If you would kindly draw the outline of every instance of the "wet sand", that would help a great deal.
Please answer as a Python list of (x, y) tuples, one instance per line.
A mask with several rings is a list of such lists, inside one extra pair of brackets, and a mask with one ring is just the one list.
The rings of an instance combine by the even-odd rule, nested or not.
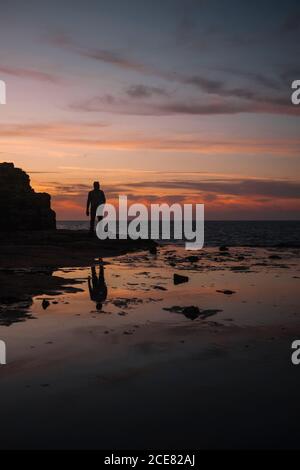
[[(299, 249), (232, 248), (228, 251), (215, 248), (206, 249), (196, 254), (165, 245), (156, 256), (143, 252), (104, 259), (104, 282), (95, 285), (101, 293), (92, 301), (88, 287), (88, 278), (94, 276), (91, 267), (66, 268), (47, 273), (10, 272), (10, 276), (45, 276), (44, 283), (32, 296), (30, 305), (9, 304), (10, 311), (23, 312), (23, 317), (11, 322), (9, 327), (0, 322), (0, 336), (7, 344), (7, 365), (0, 366), (1, 408), (0, 448), (185, 448), (293, 448), (299, 445), (299, 406), (300, 368), (291, 364), (291, 342), (300, 338), (300, 310), (298, 296), (300, 277)], [(59, 290), (44, 290), (52, 277), (59, 279)], [(99, 265), (95, 272), (99, 279)]]

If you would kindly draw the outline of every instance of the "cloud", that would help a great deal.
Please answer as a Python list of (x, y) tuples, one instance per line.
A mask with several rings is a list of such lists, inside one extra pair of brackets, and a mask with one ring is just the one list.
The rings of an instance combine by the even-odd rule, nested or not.
[(209, 139), (194, 135), (186, 136), (172, 136), (168, 137), (141, 135), (128, 135), (124, 138), (118, 134), (103, 132), (103, 128), (109, 125), (98, 120), (88, 122), (59, 122), (16, 124), (2, 124), (0, 130), (0, 141), (6, 143), (12, 140), (13, 144), (24, 145), (28, 139), (40, 146), (39, 140), (61, 147), (82, 148), (84, 153), (89, 148), (100, 150), (128, 151), (151, 150), (162, 152), (186, 152), (207, 155), (231, 155), (235, 154), (242, 155), (276, 155), (290, 157), (299, 156), (300, 148), (300, 139), (285, 139), (277, 137), (270, 139), (245, 139), (237, 138), (233, 140), (225, 139)]
[(167, 100), (157, 103), (141, 101), (129, 100), (125, 98), (108, 94), (100, 96), (95, 96), (83, 101), (74, 103), (70, 105), (71, 109), (79, 111), (92, 112), (106, 112), (116, 114), (122, 114), (146, 116), (167, 116), (179, 114), (203, 115), (220, 114), (236, 114), (249, 111), (249, 106), (245, 104), (222, 102), (213, 102), (205, 104), (203, 101), (196, 101), (191, 99), (184, 102)]
[[(118, 197), (118, 195), (123, 193), (137, 198), (142, 197), (152, 197), (155, 188), (155, 198), (160, 198), (162, 192), (169, 191), (165, 194), (183, 198), (192, 194), (197, 195), (201, 198), (203, 193), (207, 194), (213, 200), (216, 195), (225, 196), (248, 196), (262, 198), (263, 201), (274, 198), (291, 199), (300, 199), (300, 181), (279, 179), (241, 178), (229, 177), (226, 175), (217, 177), (207, 177), (201, 181), (197, 180), (178, 180), (142, 181), (118, 184), (108, 184), (105, 189), (107, 193), (112, 197)], [(56, 192), (64, 198), (68, 195), (84, 195), (91, 189), (90, 185), (78, 183), (69, 184), (63, 184), (56, 182), (47, 183), (54, 188)], [(150, 189), (151, 193), (147, 193)]]
[(282, 83), (277, 79), (272, 78), (266, 75), (259, 72), (255, 72), (247, 70), (241, 70), (236, 68), (230, 67), (224, 67), (219, 70), (222, 72), (228, 73), (246, 80), (251, 81), (269, 90), (278, 91), (282, 91), (283, 87)]
[(5, 74), (24, 79), (30, 79), (57, 84), (61, 82), (61, 80), (56, 76), (48, 73), (35, 70), (31, 69), (2, 66), (0, 66), (0, 72), (1, 74)]
[(168, 96), (168, 93), (162, 88), (150, 86), (140, 84), (138, 85), (133, 85), (129, 87), (126, 91), (127, 95), (133, 98), (148, 98), (154, 95), (159, 96)]
[(83, 194), (87, 194), (87, 192), (91, 190), (91, 185), (75, 183), (70, 185), (58, 183), (59, 182), (50, 182), (48, 183), (51, 187), (55, 188), (55, 192), (58, 193), (58, 198), (59, 194), (64, 200), (67, 196), (80, 196)]
[(21, 123), (11, 124), (2, 123), (0, 130), (0, 137), (30, 137), (49, 138), (53, 139), (60, 138), (63, 136), (68, 136), (78, 135), (78, 132), (85, 130), (96, 130), (108, 126), (108, 124), (99, 121), (91, 122), (54, 122), (19, 124)]
[(147, 72), (148, 68), (142, 63), (134, 60), (128, 57), (123, 53), (119, 51), (113, 50), (100, 49), (92, 48), (86, 48), (79, 46), (73, 48), (79, 55), (100, 61), (127, 69), (143, 72)]
[[(149, 103), (138, 104), (130, 102), (126, 98), (144, 100), (150, 97), (168, 98), (168, 93), (162, 88), (140, 84), (129, 87), (126, 91), (126, 97), (120, 97), (107, 94), (92, 97), (80, 103), (73, 103), (70, 108), (82, 111), (95, 111), (144, 116), (158, 116), (178, 114), (190, 114), (199, 115), (253, 113), (282, 114), (289, 115), (299, 115), (299, 110), (290, 105), (289, 97), (285, 95), (268, 95), (260, 93), (256, 90), (252, 90), (249, 86), (228, 87), (225, 80), (215, 79), (199, 74), (190, 74), (183, 72), (178, 73), (163, 70), (132, 58), (123, 51), (88, 47), (83, 46), (64, 34), (60, 33), (50, 38), (49, 42), (53, 45), (59, 46), (85, 57), (121, 68), (138, 72), (143, 75), (156, 77), (170, 82), (192, 87), (205, 95), (212, 95), (215, 101), (211, 103), (206, 103), (198, 96), (187, 99), (183, 102), (178, 100), (174, 102), (163, 101), (157, 104)], [(273, 91), (284, 91), (282, 83), (260, 73), (228, 70), (241, 78), (251, 81)], [(282, 71), (281, 81), (287, 73), (291, 74), (294, 70)], [(228, 101), (216, 101), (217, 96)]]
[[(199, 75), (190, 77), (173, 72), (164, 71), (158, 68), (140, 61), (138, 61), (127, 55), (124, 52), (115, 50), (91, 48), (80, 46), (70, 40), (68, 42), (65, 38), (64, 42), (59, 42), (65, 47), (74, 52), (84, 57), (116, 66), (120, 68), (135, 71), (147, 76), (154, 76), (173, 82), (177, 82), (183, 84), (190, 84), (207, 93), (214, 93), (218, 94), (223, 89), (224, 85), (222, 82), (204, 77)], [(149, 91), (149, 87), (142, 86), (145, 92)]]
[(164, 152), (187, 152), (208, 155), (224, 155), (228, 154), (251, 155), (255, 154), (260, 155), (299, 156), (300, 143), (299, 140), (294, 140), (274, 139), (270, 141), (266, 140), (238, 140), (233, 141), (217, 140), (207, 140), (199, 138), (157, 138), (121, 139), (114, 138), (108, 139), (93, 139), (73, 137), (62, 139), (55, 139), (64, 145), (87, 147), (91, 147), (97, 149), (123, 151), (154, 150)]
[(236, 89), (222, 92), (224, 96), (230, 95), (232, 99), (226, 98), (209, 101), (197, 98), (193, 98), (182, 100), (165, 99), (158, 102), (150, 102), (140, 99), (139, 102), (110, 94), (96, 96), (77, 102), (72, 103), (69, 108), (81, 112), (104, 112), (116, 114), (121, 114), (145, 116), (166, 116), (183, 114), (188, 115), (231, 115), (245, 113), (255, 113), (278, 114), (296, 116), (300, 116), (300, 108), (295, 106), (291, 105), (289, 101), (283, 97), (265, 98), (257, 96), (246, 90)]
[(296, 199), (300, 198), (300, 182), (296, 181), (282, 180), (267, 180), (251, 178), (247, 179), (229, 179), (226, 181), (223, 177), (222, 181), (217, 179), (208, 181), (168, 181), (131, 183), (130, 186), (146, 189), (147, 187), (152, 188), (180, 190), (182, 195), (182, 190), (202, 193), (200, 192), (215, 193), (224, 195), (243, 196), (264, 196), (278, 198)]
[(216, 80), (208, 79), (202, 76), (197, 75), (193, 76), (180, 78), (183, 83), (192, 85), (198, 88), (207, 93), (219, 94), (224, 91), (224, 82), (219, 80)]
[[(211, 79), (201, 75), (194, 75), (190, 76), (185, 74), (173, 72), (165, 71), (158, 68), (136, 60), (121, 51), (99, 48), (86, 47), (79, 44), (71, 38), (63, 33), (61, 33), (47, 38), (50, 44), (64, 48), (76, 53), (84, 57), (116, 66), (123, 69), (133, 70), (145, 75), (152, 75), (170, 81), (193, 86), (206, 93), (210, 93), (225, 96), (230, 96), (231, 91), (226, 89), (223, 81)], [(147, 87), (143, 85), (139, 85), (128, 92), (130, 96), (137, 95), (145, 97), (145, 95), (158, 93), (162, 94), (166, 94), (163, 90), (153, 87)], [(236, 96), (237, 92), (235, 89), (232, 94)]]
[(147, 66), (143, 63), (128, 56), (123, 52), (119, 50), (106, 49), (102, 48), (87, 47), (79, 44), (70, 37), (63, 33), (58, 33), (47, 37), (47, 41), (49, 44), (63, 48), (75, 53), (83, 57), (106, 63), (112, 65), (125, 69), (132, 70), (148, 74), (154, 73), (153, 69)]
[(230, 73), (241, 78), (252, 81), (268, 90), (276, 91), (277, 93), (271, 95), (267, 95), (263, 92), (253, 89), (248, 86), (238, 87), (226, 87), (226, 80), (210, 80), (199, 76), (181, 78), (182, 83), (189, 84), (199, 89), (204, 93), (216, 95), (225, 98), (235, 98), (250, 101), (253, 103), (257, 103), (280, 104), (285, 105), (288, 103), (286, 95), (286, 86), (282, 83), (283, 75), (286, 71), (290, 75), (295, 72), (294, 67), (291, 71), (290, 68), (284, 68), (279, 78), (282, 80), (275, 80), (269, 77), (259, 73), (252, 72), (229, 68), (222, 68), (220, 71)]

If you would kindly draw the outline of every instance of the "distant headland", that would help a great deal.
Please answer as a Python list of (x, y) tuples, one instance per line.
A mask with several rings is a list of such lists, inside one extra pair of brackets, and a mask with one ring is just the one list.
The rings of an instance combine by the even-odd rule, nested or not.
[(36, 193), (30, 184), (30, 177), (21, 169), (15, 167), (13, 163), (6, 163), (0, 163), (0, 223), (1, 231), (36, 230), (52, 230), (56, 229), (56, 214), (51, 208), (51, 196), (47, 193)]

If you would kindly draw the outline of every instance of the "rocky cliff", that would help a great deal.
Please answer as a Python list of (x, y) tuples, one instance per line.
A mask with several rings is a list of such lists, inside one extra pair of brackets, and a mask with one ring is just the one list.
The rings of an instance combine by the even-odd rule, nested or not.
[(31, 188), (29, 176), (19, 168), (15, 168), (13, 163), (0, 163), (0, 231), (35, 230), (56, 229), (56, 213), (51, 209), (50, 200), (50, 195), (46, 193), (37, 193)]

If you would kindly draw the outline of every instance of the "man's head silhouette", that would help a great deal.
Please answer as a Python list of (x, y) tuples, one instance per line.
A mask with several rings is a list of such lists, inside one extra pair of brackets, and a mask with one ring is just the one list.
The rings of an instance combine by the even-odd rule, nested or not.
[(100, 183), (97, 181), (93, 183), (94, 188), (95, 190), (99, 190), (100, 188)]

